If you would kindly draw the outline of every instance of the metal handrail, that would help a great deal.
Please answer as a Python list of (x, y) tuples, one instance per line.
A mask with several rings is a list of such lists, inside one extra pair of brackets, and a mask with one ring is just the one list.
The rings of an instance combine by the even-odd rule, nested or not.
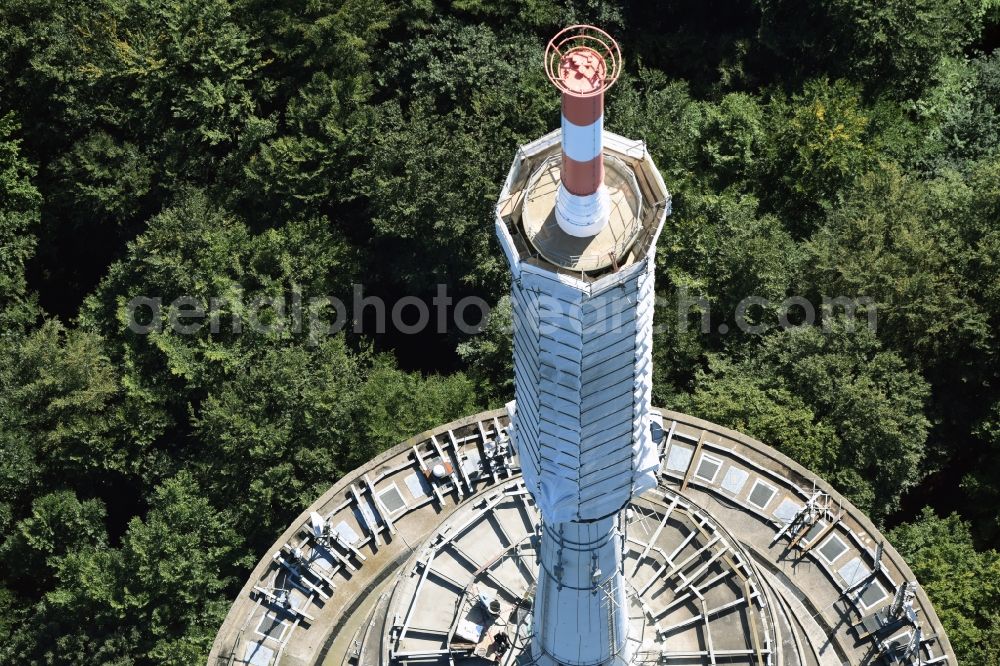
[[(604, 154), (604, 162), (612, 162), (625, 177), (636, 198), (636, 211), (621, 219), (631, 219), (620, 236), (616, 238), (611, 250), (600, 253), (586, 253), (577, 255), (555, 252), (548, 248), (545, 253), (546, 258), (558, 264), (574, 266), (583, 271), (593, 270), (604, 263), (610, 253), (612, 264), (616, 263), (618, 257), (634, 244), (640, 235), (643, 218), (644, 206), (643, 194), (633, 171), (624, 161), (616, 156)], [(529, 197), (543, 174), (547, 173), (555, 165), (561, 165), (562, 154), (554, 154), (542, 161), (528, 179), (523, 191)], [(587, 269), (585, 264), (594, 264), (593, 268)], [(621, 205), (620, 201), (614, 204), (617, 210)]]

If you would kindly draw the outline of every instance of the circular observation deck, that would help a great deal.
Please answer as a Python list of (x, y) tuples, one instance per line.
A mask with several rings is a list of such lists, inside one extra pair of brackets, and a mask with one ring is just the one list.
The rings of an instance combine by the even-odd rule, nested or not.
[[(510, 446), (508, 413), (503, 409), (473, 415), (414, 436), (341, 479), (301, 514), (263, 556), (232, 605), (211, 649), (208, 666), (488, 666), (501, 656), (501, 666), (515, 666), (530, 643), (539, 513), (525, 488), (515, 447)], [(624, 571), (631, 590), (628, 599), (636, 664), (671, 666), (839, 666), (843, 664), (956, 666), (956, 658), (936, 613), (905, 562), (870, 521), (824, 481), (776, 451), (744, 435), (681, 413), (654, 410), (653, 434), (661, 450), (660, 486), (634, 499), (624, 517)], [(449, 470), (442, 478), (432, 473), (437, 463)], [(507, 634), (507, 650), (497, 640), (501, 632)]]
[(525, 188), (525, 196), (522, 211), (522, 222), (526, 238), (540, 255), (553, 264), (572, 271), (589, 272), (619, 266), (639, 236), (642, 226), (643, 198), (633, 170), (618, 158), (604, 154), (605, 182), (610, 195), (611, 209), (608, 222), (596, 235), (589, 237), (578, 237), (568, 234), (560, 228), (555, 215), (556, 203), (560, 180), (561, 156), (553, 155), (544, 160), (531, 176)]
[[(479, 665), (491, 661), (502, 666), (536, 666), (553, 663), (546, 655), (530, 655), (536, 582), (540, 565), (537, 554), (541, 526), (537, 509), (520, 480), (516, 478), (468, 502), (419, 547), (401, 569), (405, 574), (386, 597), (386, 617), (395, 618), (399, 629), (374, 638), (369, 651), (381, 650), (381, 664), (416, 663), (452, 653)], [(662, 662), (699, 665), (717, 660), (751, 666), (776, 666), (777, 639), (783, 625), (771, 593), (744, 549), (712, 516), (674, 490), (663, 487), (631, 502), (622, 522), (629, 627), (628, 640), (637, 664)], [(712, 634), (710, 651), (705, 654), (705, 632)]]

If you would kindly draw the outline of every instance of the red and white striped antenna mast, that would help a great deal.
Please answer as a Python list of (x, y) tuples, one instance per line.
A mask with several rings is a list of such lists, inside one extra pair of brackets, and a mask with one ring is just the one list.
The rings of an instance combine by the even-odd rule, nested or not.
[(622, 65), (621, 51), (616, 41), (605, 31), (589, 25), (573, 25), (562, 30), (549, 41), (545, 54), (545, 67), (548, 78), (562, 92), (562, 154), (561, 181), (557, 196), (555, 212), (558, 225), (565, 233), (579, 237), (595, 236), (605, 225), (610, 215), (610, 196), (604, 180), (603, 131), (604, 109), (604, 93), (618, 80)]

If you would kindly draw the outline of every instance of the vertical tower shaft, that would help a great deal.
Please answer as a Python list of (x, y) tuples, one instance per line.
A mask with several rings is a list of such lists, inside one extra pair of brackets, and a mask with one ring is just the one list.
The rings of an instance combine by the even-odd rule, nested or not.
[(654, 486), (659, 460), (650, 433), (650, 405), (653, 277), (652, 264), (644, 262), (621, 271), (605, 291), (588, 294), (525, 269), (512, 290), (515, 325), (515, 378), (514, 439), (520, 453), (523, 477), (543, 517), (532, 654), (540, 664), (598, 665), (627, 663), (630, 659), (629, 622), (622, 568), (622, 536), (619, 526), (620, 515), (632, 497)]
[(622, 541), (617, 525), (617, 517), (613, 516), (590, 522), (566, 522), (546, 526), (541, 539), (539, 576), (535, 605), (535, 617), (542, 621), (536, 623), (532, 655), (536, 662), (566, 664), (626, 664), (630, 659), (628, 644), (628, 608), (621, 573)]
[(535, 595), (531, 659), (541, 666), (604, 666), (630, 663), (629, 604), (623, 573), (622, 513), (632, 497), (656, 485), (659, 456), (650, 432), (654, 248), (666, 213), (668, 193), (643, 146), (603, 131), (603, 94), (620, 73), (621, 57), (617, 44), (604, 32), (588, 26), (571, 26), (550, 41), (545, 58), (547, 75), (562, 94), (562, 129), (520, 149), (497, 208), (497, 236), (511, 267), (514, 328), (515, 401), (508, 405), (524, 481), (541, 514), (540, 566)]

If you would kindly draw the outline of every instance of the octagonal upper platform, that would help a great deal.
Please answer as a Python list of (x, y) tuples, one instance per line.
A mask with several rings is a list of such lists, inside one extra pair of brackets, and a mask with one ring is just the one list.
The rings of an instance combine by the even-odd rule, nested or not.
[(670, 195), (643, 142), (630, 140), (608, 131), (603, 134), (607, 184), (612, 197), (612, 218), (601, 232), (590, 238), (577, 238), (562, 232), (555, 221), (554, 213), (556, 193), (558, 189), (562, 131), (556, 130), (518, 150), (496, 207), (497, 234), (515, 278), (526, 267), (539, 268), (589, 283), (638, 263), (647, 258), (655, 244), (670, 206)]

